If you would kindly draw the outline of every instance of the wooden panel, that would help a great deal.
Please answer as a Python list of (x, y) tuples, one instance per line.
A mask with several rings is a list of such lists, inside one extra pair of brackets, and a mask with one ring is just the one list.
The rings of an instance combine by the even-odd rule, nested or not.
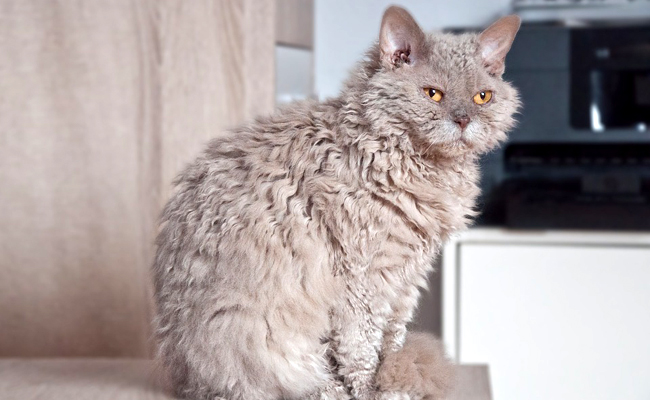
[(136, 12), (124, 12), (134, 6), (128, 0), (110, 2), (79, 2), (2, 1), (0, 16), (0, 83), (0, 179), (2, 210), (0, 217), (0, 355), (42, 356), (63, 355), (145, 355), (147, 348), (149, 317), (145, 287), (147, 256), (151, 239), (143, 228), (143, 215), (149, 212), (142, 200), (140, 155), (147, 131), (143, 108), (148, 103), (149, 77), (139, 67), (145, 63), (138, 40), (139, 32)]
[(249, 0), (225, 1), (141, 1), (133, 0), (42, 2), (37, 0), (0, 0), (0, 55), (0, 108), (0, 265), (0, 356), (142, 356), (150, 354), (150, 316), (149, 269), (158, 212), (169, 191), (172, 177), (197, 154), (202, 144), (210, 137), (218, 136), (223, 128), (240, 123), (257, 112), (271, 112), (273, 105), (274, 2)]
[(62, 400), (171, 400), (176, 398), (164, 389), (159, 374), (160, 369), (155, 367), (151, 361), (119, 359), (114, 360), (100, 359), (58, 359), (40, 360), (6, 359), (0, 361), (0, 398), (7, 400), (35, 400), (39, 399)]
[(161, 90), (162, 170), (163, 200), (168, 196), (171, 182), (185, 164), (194, 159), (208, 139), (221, 135), (223, 131), (257, 115), (270, 113), (274, 106), (274, 1), (239, 0), (237, 1), (161, 2), (159, 6), (160, 24)]
[(314, 4), (313, 0), (277, 0), (276, 41), (280, 44), (305, 48), (309, 49), (313, 49), (314, 23)]
[(243, 47), (244, 57), (242, 84), (244, 88), (244, 118), (249, 119), (256, 116), (269, 113), (273, 110), (275, 103), (275, 31), (276, 9), (274, 0), (244, 0), (244, 16), (242, 24), (242, 28), (244, 43)]

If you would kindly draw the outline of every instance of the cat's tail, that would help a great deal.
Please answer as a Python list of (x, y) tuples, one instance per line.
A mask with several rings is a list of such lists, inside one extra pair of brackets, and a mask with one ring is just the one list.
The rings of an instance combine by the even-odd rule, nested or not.
[(431, 335), (423, 333), (408, 333), (403, 348), (399, 351), (385, 356), (379, 368), (376, 378), (376, 382), (381, 392), (399, 392), (409, 394), (411, 400), (438, 400), (445, 399), (454, 385), (455, 381), (455, 367), (447, 357), (441, 341)]

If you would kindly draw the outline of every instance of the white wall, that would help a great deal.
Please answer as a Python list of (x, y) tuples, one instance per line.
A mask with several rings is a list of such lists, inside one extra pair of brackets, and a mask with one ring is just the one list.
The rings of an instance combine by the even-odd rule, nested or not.
[[(389, 6), (398, 2), (389, 0), (315, 0), (315, 84), (316, 94), (321, 98), (329, 97), (337, 95), (342, 82), (347, 76), (349, 71), (378, 36), (381, 18), (384, 10)], [(445, 1), (423, 0), (402, 0), (398, 4), (408, 9), (425, 30), (431, 30), (452, 27), (467, 27), (484, 26), (511, 11), (511, 0), (465, 0)]]

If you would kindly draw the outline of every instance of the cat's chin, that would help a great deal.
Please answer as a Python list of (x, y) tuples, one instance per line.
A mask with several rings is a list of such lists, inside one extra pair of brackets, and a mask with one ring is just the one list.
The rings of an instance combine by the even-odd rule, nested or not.
[(492, 140), (486, 140), (487, 136), (483, 131), (479, 125), (471, 124), (464, 130), (458, 129), (458, 140), (460, 143), (460, 148), (466, 153), (482, 154), (487, 152), (493, 148), (497, 143)]
[(480, 153), (484, 151), (483, 148), (486, 143), (482, 143), (480, 129), (476, 124), (472, 123), (467, 126), (466, 129), (462, 129), (454, 123), (450, 122), (445, 127), (447, 132), (448, 132), (446, 141), (438, 145), (436, 151), (439, 156), (453, 157), (457, 157), (473, 153)]
[(458, 132), (458, 135), (452, 139), (432, 147), (430, 151), (431, 156), (436, 159), (442, 158), (449, 159), (453, 159), (464, 158), (468, 156), (479, 155), (485, 153), (491, 149), (491, 146), (481, 140), (477, 137)]
[(429, 159), (436, 160), (446, 159), (451, 160), (461, 158), (463, 158), (468, 155), (475, 152), (473, 144), (459, 137), (460, 138), (438, 144), (435, 146), (431, 147), (427, 155)]

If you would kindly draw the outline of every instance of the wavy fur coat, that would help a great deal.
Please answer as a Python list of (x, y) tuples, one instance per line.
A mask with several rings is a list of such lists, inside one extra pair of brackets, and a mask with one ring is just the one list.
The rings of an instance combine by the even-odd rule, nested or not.
[[(505, 17), (480, 35), (425, 35), (405, 10), (392, 6), (384, 16), (379, 40), (356, 70), (339, 97), (328, 101), (298, 103), (211, 142), (205, 152), (176, 179), (176, 191), (164, 210), (154, 270), (159, 350), (178, 394), (196, 399), (439, 399), (448, 391), (452, 371), (438, 342), (422, 335), (406, 335), (406, 324), (412, 319), (419, 295), (441, 245), (449, 235), (467, 226), (477, 194), (477, 157), (504, 139), (518, 104), (516, 91), (500, 78), (504, 58), (520, 22), (514, 17)], [(489, 90), (491, 99), (481, 106), (471, 99)], [(431, 90), (443, 96), (436, 101)]]

